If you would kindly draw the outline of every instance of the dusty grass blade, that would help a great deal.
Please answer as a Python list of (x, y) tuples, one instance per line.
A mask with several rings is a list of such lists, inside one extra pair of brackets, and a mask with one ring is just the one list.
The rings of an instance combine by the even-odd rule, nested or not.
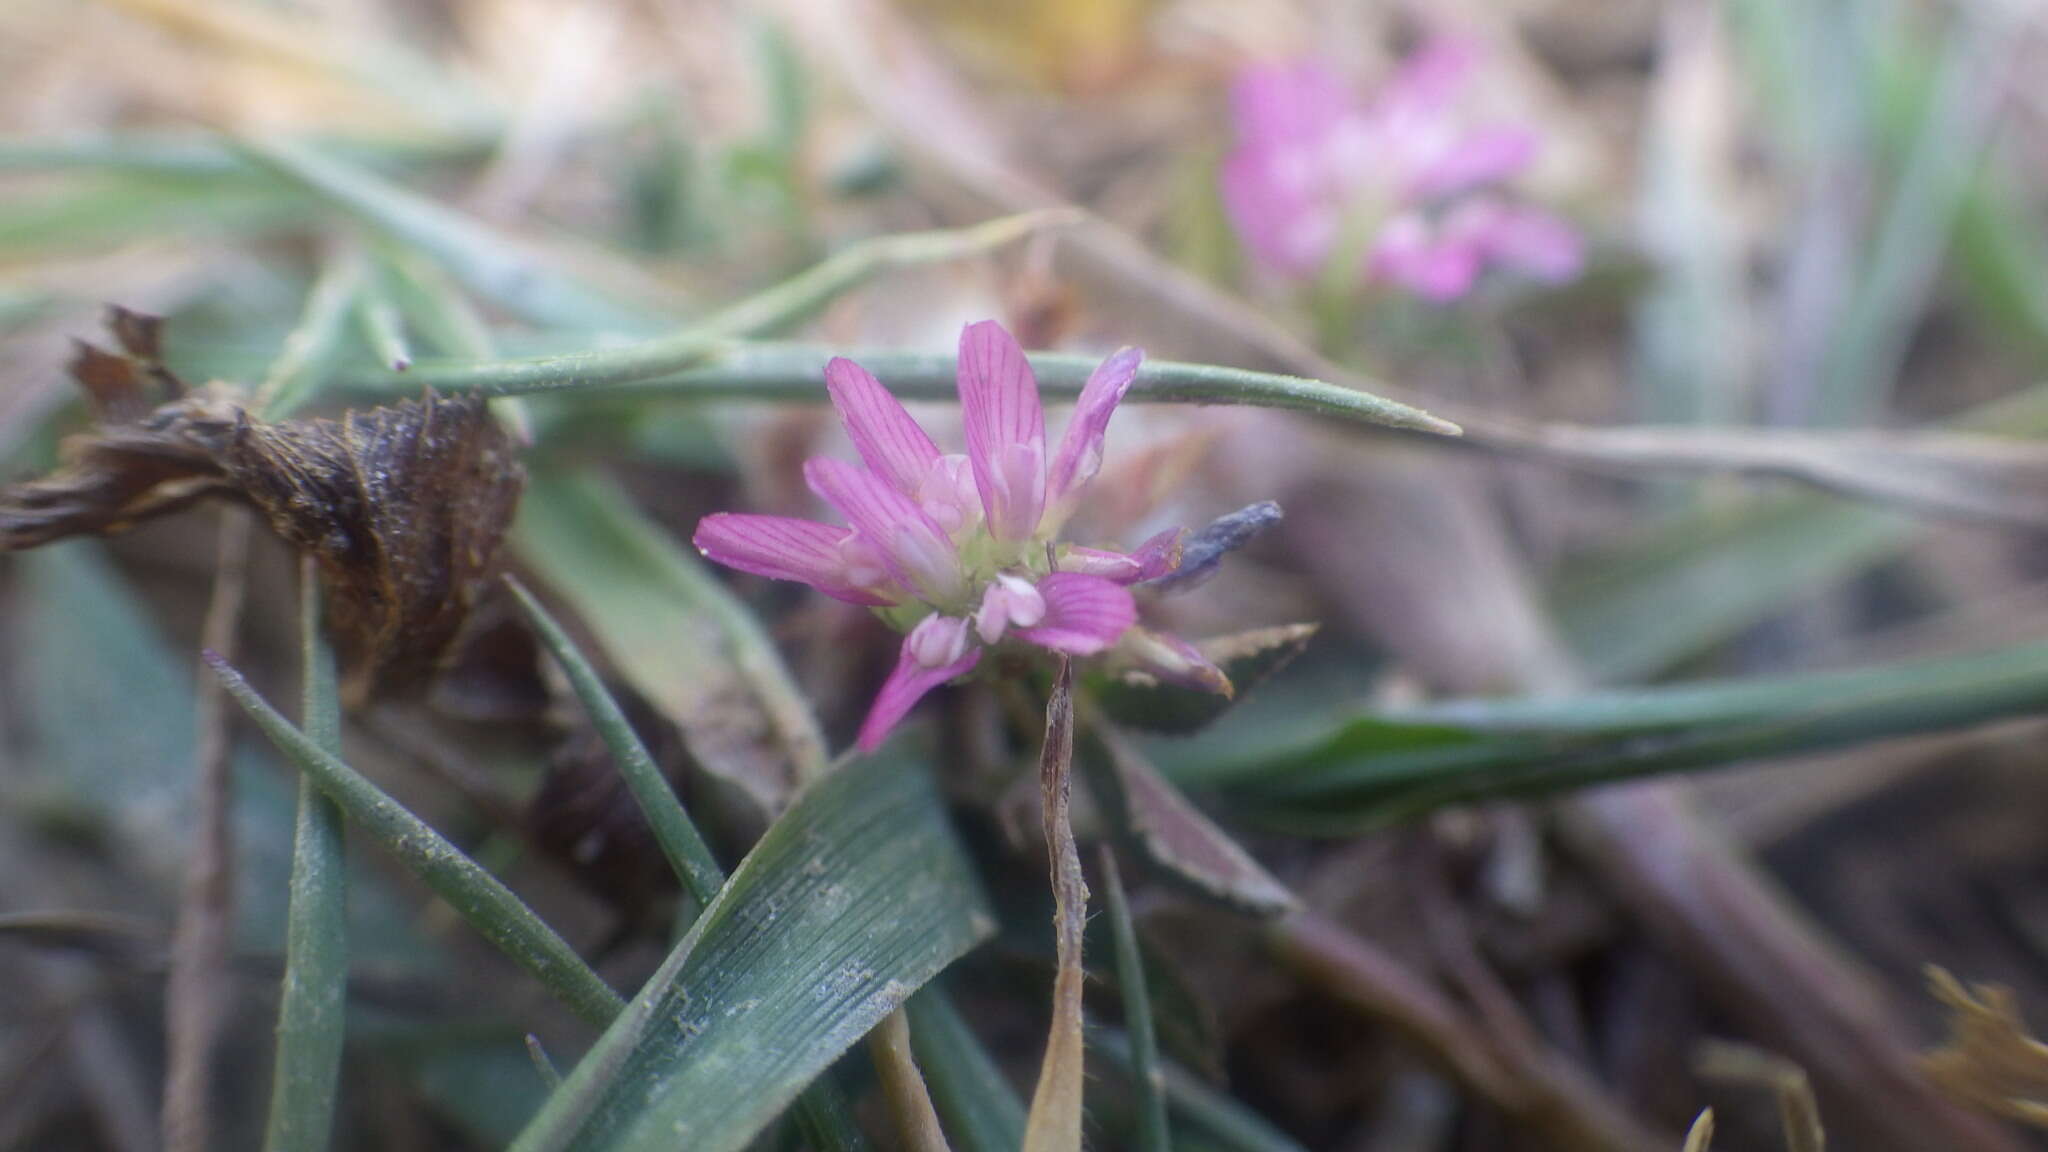
[(1170, 1152), (1171, 1143), (1151, 1003), (1136, 931), (1113, 852), (1102, 850), (1100, 872), (1104, 878), (1118, 981), (1129, 1040), (1131, 1072), (1138, 1100), (1139, 1125), (1137, 1141), (1138, 1152)]
[(611, 1021), (623, 1002), (569, 946), (496, 878), (377, 787), (290, 724), (254, 691), (239, 673), (211, 653), (208, 660), (228, 691), (279, 749), (341, 807), (348, 817), (390, 851), (484, 936), (586, 1020), (601, 1024)]
[(520, 582), (508, 576), (505, 581), (528, 615), (542, 641), (560, 665), (653, 830), (654, 836), (681, 883), (702, 908), (710, 903), (725, 880), (717, 862), (658, 767), (593, 668), (558, 623)]
[[(287, 922), (285, 973), (281, 986), (272, 1094), (264, 1145), (266, 1149), (318, 1152), (329, 1143), (343, 1048), (347, 969), (346, 873), (343, 816), (338, 806), (318, 789), (310, 775), (301, 776)], [(340, 754), (340, 710), (335, 659), (322, 630), (319, 588), (309, 565), (301, 565), (302, 722), (307, 740), (335, 758)]]
[(1063, 659), (1047, 705), (1047, 722), (1040, 774), (1043, 829), (1051, 862), (1057, 967), (1053, 991), (1050, 1033), (1028, 1115), (1022, 1148), (1026, 1152), (1076, 1152), (1080, 1149), (1084, 1075), (1084, 1045), (1082, 1007), (1084, 976), (1082, 953), (1088, 894), (1071, 825), (1070, 808), (1073, 749), (1072, 664)]
[(919, 765), (886, 755), (854, 762), (817, 782), (772, 826), (625, 1012), (581, 1061), (514, 1146), (517, 1151), (690, 1148), (694, 1152), (736, 1152), (847, 1048), (902, 1004), (907, 996), (993, 929), (973, 874), (928, 775)]

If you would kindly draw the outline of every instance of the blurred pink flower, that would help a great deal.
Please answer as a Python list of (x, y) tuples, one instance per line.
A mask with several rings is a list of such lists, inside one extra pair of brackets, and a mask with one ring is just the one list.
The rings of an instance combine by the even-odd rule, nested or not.
[(1038, 384), (1021, 347), (1000, 325), (988, 320), (965, 327), (960, 340), (957, 379), (968, 452), (946, 455), (875, 377), (850, 360), (835, 357), (824, 370), (828, 391), (864, 466), (823, 457), (804, 466), (809, 487), (848, 522), (848, 527), (779, 516), (718, 513), (701, 520), (693, 542), (707, 558), (746, 572), (807, 583), (832, 597), (881, 609), (883, 617), (907, 631), (895, 669), (881, 688), (859, 733), (859, 747), (871, 752), (927, 691), (976, 668), (986, 649), (1009, 638), (1074, 657), (1100, 654), (1131, 634), (1145, 638), (1131, 660), (1149, 668), (1148, 653), (1163, 653), (1175, 680), (1227, 692), (1228, 681), (1184, 644), (1135, 629), (1136, 607), (1128, 585), (1166, 575), (1179, 565), (1181, 528), (1160, 533), (1129, 554), (1052, 542), (1100, 465), (1107, 424), (1136, 375), (1143, 352), (1129, 347), (1110, 356), (1088, 377), (1057, 451), (1049, 459)]
[(1545, 211), (1513, 202), (1493, 189), (1531, 163), (1539, 144), (1533, 132), (1515, 126), (1470, 126), (1458, 104), (1476, 57), (1466, 42), (1439, 38), (1411, 56), (1372, 101), (1361, 104), (1331, 70), (1313, 60), (1257, 66), (1240, 73), (1230, 93), (1236, 141), (1221, 170), (1222, 196), (1236, 230), (1261, 261), (1290, 276), (1320, 272), (1343, 243), (1363, 243), (1361, 276), (1396, 284), (1432, 301), (1449, 301), (1468, 292), (1486, 267), (1501, 266), (1548, 283), (1576, 276), (1583, 259), (1581, 240), (1569, 225)]

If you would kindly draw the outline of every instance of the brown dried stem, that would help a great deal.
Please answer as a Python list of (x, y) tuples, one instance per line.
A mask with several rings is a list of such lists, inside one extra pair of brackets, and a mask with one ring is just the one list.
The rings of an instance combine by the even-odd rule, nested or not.
[[(210, 1127), (212, 1085), (211, 1058), (222, 1024), (232, 914), (234, 845), (231, 818), (231, 776), (228, 701), (216, 677), (202, 673), (196, 680), (197, 731), (196, 780), (198, 818), (172, 942), (166, 1004), (167, 1061), (162, 1118), (162, 1142), (168, 1152), (203, 1152), (213, 1146)], [(228, 508), (219, 521), (218, 564), (202, 631), (203, 647), (225, 654), (234, 651), (245, 599), (247, 567), (253, 520), (244, 509)]]

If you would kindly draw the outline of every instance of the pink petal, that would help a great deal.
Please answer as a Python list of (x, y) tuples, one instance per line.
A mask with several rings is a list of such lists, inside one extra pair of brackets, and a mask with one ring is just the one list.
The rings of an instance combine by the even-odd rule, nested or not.
[(1567, 281), (1579, 274), (1584, 262), (1583, 242), (1578, 232), (1562, 219), (1539, 209), (1524, 207), (1507, 207), (1480, 241), (1490, 259), (1533, 278), (1551, 283)]
[(937, 667), (927, 667), (918, 661), (907, 636), (896, 667), (880, 689), (858, 734), (857, 743), (862, 752), (873, 752), (919, 700), (932, 689), (973, 669), (981, 659), (982, 649), (976, 648), (968, 651), (956, 661)]
[(1354, 101), (1339, 75), (1318, 61), (1308, 60), (1258, 66), (1241, 71), (1233, 82), (1230, 94), (1231, 115), (1238, 142), (1261, 147), (1322, 140), (1349, 113)]
[(1069, 544), (1061, 549), (1059, 567), (1062, 571), (1095, 576), (1125, 585), (1157, 579), (1175, 570), (1180, 565), (1185, 529), (1177, 527), (1155, 534), (1130, 554)]
[(1379, 91), (1374, 102), (1375, 111), (1384, 117), (1434, 121), (1449, 116), (1455, 111), (1454, 106), (1478, 60), (1478, 45), (1469, 38), (1439, 34), (1406, 57), (1400, 67)]
[(912, 499), (870, 471), (835, 459), (817, 458), (805, 463), (805, 478), (814, 492), (843, 516), (879, 550), (896, 576), (926, 600), (955, 599), (961, 590), (961, 573), (958, 552), (942, 528)]
[(1046, 601), (1036, 587), (1015, 576), (1000, 573), (986, 589), (982, 602), (974, 618), (976, 631), (985, 643), (993, 644), (999, 641), (1010, 626), (1029, 627), (1041, 623), (1047, 614)]
[(1066, 428), (1048, 477), (1048, 499), (1055, 502), (1092, 478), (1100, 468), (1107, 425), (1133, 381), (1144, 356), (1141, 348), (1124, 347), (1103, 361), (1085, 383)]
[(1503, 180), (1522, 170), (1534, 159), (1540, 142), (1533, 131), (1518, 127), (1498, 126), (1476, 131), (1452, 143), (1444, 153), (1414, 177), (1412, 195), (1435, 199)]
[(719, 513), (702, 519), (692, 541), (704, 556), (726, 566), (765, 577), (803, 582), (835, 598), (854, 603), (879, 606), (897, 603), (883, 589), (852, 575), (844, 545), (855, 534), (845, 527), (789, 517)]
[(1181, 565), (1186, 528), (1174, 527), (1162, 531), (1144, 541), (1130, 556), (1140, 564), (1139, 582), (1153, 580), (1173, 572)]
[(907, 495), (916, 496), (933, 464), (942, 453), (901, 404), (874, 376), (852, 361), (841, 357), (832, 359), (825, 368), (825, 380), (833, 402), (853, 444), (868, 468)]
[(960, 339), (957, 382), (969, 457), (992, 535), (1001, 540), (1027, 540), (1036, 530), (1045, 504), (1045, 436), (1042, 409), (1035, 377), (1022, 348), (1006, 330), (992, 320), (967, 325)]
[(1368, 264), (1373, 276), (1397, 284), (1428, 300), (1441, 303), (1463, 296), (1477, 280), (1482, 258), (1481, 248), (1473, 237), (1445, 235), (1417, 213), (1406, 213), (1388, 222), (1377, 239)]
[(1042, 578), (1036, 587), (1046, 602), (1046, 615), (1035, 627), (1018, 629), (1017, 635), (1034, 644), (1071, 655), (1084, 656), (1101, 652), (1125, 633), (1136, 620), (1136, 606), (1129, 590), (1109, 580), (1079, 573), (1057, 572)]

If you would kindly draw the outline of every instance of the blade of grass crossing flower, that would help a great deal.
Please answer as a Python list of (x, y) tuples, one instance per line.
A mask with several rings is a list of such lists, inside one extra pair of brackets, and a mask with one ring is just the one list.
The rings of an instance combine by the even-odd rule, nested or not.
[(1118, 981), (1130, 1045), (1132, 1077), (1137, 1096), (1139, 1122), (1137, 1138), (1138, 1152), (1170, 1152), (1171, 1142), (1150, 1001), (1137, 935), (1113, 853), (1106, 848), (1102, 851), (1100, 872), (1104, 878)]
[(513, 1146), (515, 1151), (691, 1148), (692, 1152), (737, 1152), (830, 1063), (940, 970), (994, 930), (976, 880), (926, 769), (900, 757), (901, 741), (879, 756), (856, 761), (814, 783), (767, 832), (621, 1017), (600, 1038)]
[[(1209, 1086), (1196, 1076), (1173, 1064), (1163, 1062), (1159, 1070), (1170, 1111), (1184, 1134), (1205, 1138), (1211, 1146), (1231, 1152), (1306, 1152), (1300, 1145), (1242, 1104)], [(1089, 1046), (1108, 1064), (1128, 1077), (1134, 1074), (1130, 1038), (1118, 1030), (1097, 1026), (1088, 1029)]]
[(334, 800), (354, 823), (396, 855), (423, 882), (509, 958), (528, 971), (578, 1015), (594, 1023), (607, 1023), (617, 1014), (622, 1001), (561, 938), (495, 877), (365, 778), (303, 734), (259, 696), (235, 670), (209, 653), (208, 660), (229, 692), (284, 755)]
[(658, 767), (593, 668), (558, 623), (520, 582), (508, 576), (505, 581), (528, 615), (542, 641), (560, 665), (653, 830), (654, 836), (681, 883), (702, 908), (710, 903), (725, 880), (717, 862)]
[[(280, 1152), (318, 1152), (329, 1144), (343, 1050), (347, 972), (346, 864), (342, 812), (307, 776), (301, 775), (286, 934), (285, 971), (281, 986), (271, 1099), (264, 1148)], [(301, 567), (302, 722), (307, 740), (332, 757), (340, 754), (340, 711), (334, 655), (322, 632), (320, 594), (309, 564)]]
[(1053, 990), (1050, 1032), (1026, 1123), (1022, 1152), (1080, 1152), (1084, 1061), (1082, 1002), (1085, 973), (1081, 961), (1088, 895), (1070, 819), (1073, 732), (1072, 663), (1063, 659), (1047, 705), (1047, 722), (1040, 774), (1043, 829), (1051, 862), (1057, 968)]
[(931, 985), (917, 994), (908, 1005), (913, 1050), (923, 1071), (946, 1131), (958, 1152), (1015, 1152), (1021, 1146), (1026, 1120), (1025, 1108), (1005, 1076), (940, 987)]
[[(454, 366), (445, 370), (424, 364), (405, 376), (352, 377), (350, 386), (384, 394), (415, 389), (424, 381), (438, 388), (474, 388), (492, 396), (623, 387), (673, 397), (791, 403), (824, 403), (823, 366), (835, 356), (847, 355), (875, 374), (902, 401), (957, 401), (955, 356), (885, 349), (852, 351), (800, 344), (725, 342), (692, 347), (692, 368), (647, 375), (638, 346), (537, 360)], [(1338, 420), (1443, 435), (1457, 435), (1459, 427), (1411, 406), (1317, 380), (1242, 369), (1167, 361), (1147, 361), (1140, 369), (1125, 402), (1186, 403), (1251, 406), (1296, 411)], [(1099, 357), (1037, 352), (1029, 358), (1045, 398), (1073, 400), (1100, 362)]]
[(301, 315), (256, 392), (254, 408), (272, 420), (288, 416), (313, 397), (321, 387), (363, 287), (365, 270), (360, 254), (353, 250), (330, 256), (308, 293)]

